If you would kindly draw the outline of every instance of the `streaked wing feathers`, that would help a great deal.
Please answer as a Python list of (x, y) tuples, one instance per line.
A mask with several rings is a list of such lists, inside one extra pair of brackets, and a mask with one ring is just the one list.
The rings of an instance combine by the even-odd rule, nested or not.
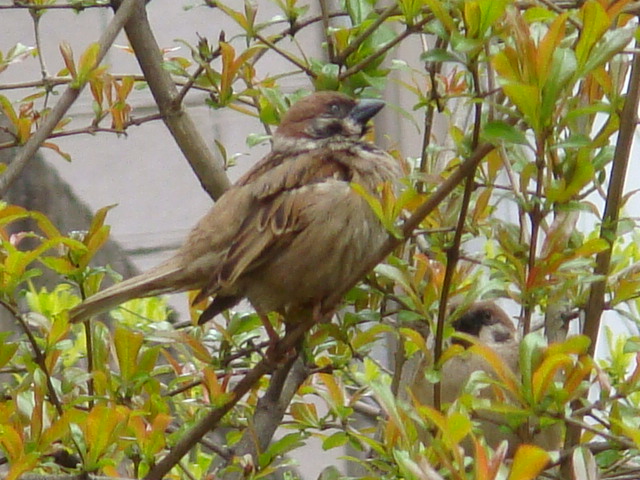
[[(351, 173), (345, 165), (331, 158), (321, 158), (304, 152), (298, 155), (287, 154), (284, 161), (279, 154), (270, 154), (245, 175), (234, 188), (247, 189), (243, 194), (252, 196), (252, 201), (247, 202), (246, 216), (238, 230), (235, 238), (217, 266), (211, 273), (210, 281), (194, 301), (196, 302), (221, 291), (234, 293), (234, 285), (240, 276), (258, 267), (288, 247), (293, 237), (307, 226), (303, 212), (310, 198), (303, 192), (310, 185), (320, 183), (327, 179), (350, 180)], [(266, 168), (269, 163), (273, 168)]]

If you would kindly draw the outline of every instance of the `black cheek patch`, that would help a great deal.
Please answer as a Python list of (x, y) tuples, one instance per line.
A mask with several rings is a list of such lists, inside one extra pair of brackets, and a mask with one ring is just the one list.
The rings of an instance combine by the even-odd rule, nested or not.
[(319, 138), (327, 138), (338, 135), (342, 134), (344, 131), (344, 129), (341, 121), (336, 120), (328, 123), (317, 126), (314, 130), (315, 136)]
[(494, 330), (493, 335), (494, 342), (499, 343), (503, 343), (507, 341), (511, 338), (511, 334), (509, 332), (501, 331), (495, 331)]

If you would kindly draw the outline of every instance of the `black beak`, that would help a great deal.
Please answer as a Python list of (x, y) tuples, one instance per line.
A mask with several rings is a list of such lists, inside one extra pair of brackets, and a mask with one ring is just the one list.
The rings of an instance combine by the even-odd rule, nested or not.
[(359, 124), (364, 125), (384, 107), (385, 103), (384, 101), (372, 99), (361, 99), (356, 105), (349, 114), (349, 117)]

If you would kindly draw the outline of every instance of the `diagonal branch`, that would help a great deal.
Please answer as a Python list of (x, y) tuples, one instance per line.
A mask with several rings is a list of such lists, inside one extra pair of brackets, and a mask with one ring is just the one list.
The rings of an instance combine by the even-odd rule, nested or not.
[[(218, 199), (230, 185), (221, 160), (215, 157), (200, 134), (191, 116), (186, 112), (181, 103), (181, 96), (168, 72), (163, 67), (163, 58), (150, 26), (145, 8), (145, 1), (137, 1), (133, 13), (125, 26), (125, 30), (140, 66), (165, 123), (206, 192), (214, 199)], [(127, 0), (114, 0), (114, 5), (124, 5)]]
[[(615, 242), (619, 216), (624, 190), (624, 184), (630, 158), (631, 148), (637, 126), (638, 113), (638, 106), (640, 102), (640, 55), (635, 55), (628, 83), (628, 89), (625, 102), (620, 116), (621, 124), (616, 145), (603, 218), (601, 226), (600, 237), (608, 243), (608, 248), (597, 254), (594, 274), (602, 277), (602, 279), (592, 283), (585, 309), (585, 320), (583, 334), (588, 336), (591, 340), (589, 352), (592, 357), (595, 353), (602, 315), (605, 305), (605, 294), (612, 253)], [(580, 443), (581, 426), (572, 423), (568, 428), (565, 440), (565, 448), (570, 448)], [(570, 464), (568, 459), (561, 465), (564, 473), (570, 471)]]
[(630, 158), (631, 149), (638, 122), (638, 106), (640, 102), (640, 55), (636, 54), (632, 64), (631, 72), (628, 83), (628, 89), (625, 102), (620, 116), (621, 124), (616, 145), (605, 207), (600, 234), (600, 238), (608, 242), (608, 248), (597, 254), (594, 274), (604, 278), (591, 284), (590, 293), (585, 312), (584, 334), (591, 338), (590, 354), (594, 355), (604, 304), (605, 290), (610, 264), (613, 247), (615, 242), (619, 216), (624, 192), (624, 185)]
[[(44, 118), (40, 126), (18, 151), (0, 179), (0, 198), (4, 196), (13, 183), (25, 168), (27, 164), (53, 131), (68, 110), (75, 102), (83, 89), (84, 85), (77, 87), (68, 86), (49, 114)], [(100, 64), (118, 34), (133, 13), (136, 4), (144, 4), (144, 0), (124, 0), (114, 17), (101, 36), (98, 42), (99, 50), (96, 60), (96, 67)]]
[(282, 358), (292, 349), (296, 347), (313, 324), (312, 319), (299, 324), (285, 335), (276, 345), (270, 357), (263, 359), (238, 382), (233, 389), (228, 400), (210, 412), (179, 439), (166, 456), (155, 465), (144, 478), (144, 480), (161, 480), (200, 440), (205, 435), (217, 426), (220, 421), (263, 376), (274, 371), (278, 367), (271, 358)]
[[(289, 405), (300, 387), (310, 374), (310, 370), (305, 365), (300, 355), (298, 355), (285, 364), (281, 366), (273, 373), (267, 390), (259, 400), (254, 414), (250, 420), (250, 424), (245, 430), (241, 439), (233, 448), (233, 456), (240, 457), (249, 454), (253, 459), (254, 463), (258, 464), (258, 455), (265, 451), (269, 445), (277, 429), (280, 425)], [(242, 478), (242, 474), (236, 471), (219, 475), (221, 480), (234, 480)]]

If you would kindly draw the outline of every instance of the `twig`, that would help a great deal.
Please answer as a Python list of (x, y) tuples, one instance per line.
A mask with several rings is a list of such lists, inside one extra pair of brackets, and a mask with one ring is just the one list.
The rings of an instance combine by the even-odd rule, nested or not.
[[(452, 245), (447, 250), (446, 255), (447, 259), (439, 306), (435, 339), (434, 358), (434, 364), (438, 364), (443, 352), (444, 330), (447, 311), (447, 305), (454, 274), (460, 255), (461, 243), (470, 204), (471, 195), (475, 187), (474, 181), (476, 169), (475, 167), (468, 174), (465, 180), (465, 186)], [(472, 148), (477, 148), (479, 141), (482, 116), (482, 103), (475, 101), (474, 108), (475, 119), (471, 142)], [(481, 93), (480, 83), (476, 61), (472, 59), (469, 67), (474, 83), (474, 89), (479, 97)], [(441, 382), (437, 382), (434, 386), (434, 407), (440, 411), (441, 405)]]
[(319, 2), (324, 33), (327, 46), (327, 52), (328, 58), (330, 63), (336, 63), (335, 53), (335, 46), (333, 40), (333, 38), (330, 34), (329, 30), (331, 26), (327, 2), (326, 0), (320, 0)]
[(104, 3), (100, 4), (87, 5), (57, 4), (46, 4), (40, 5), (16, 2), (11, 5), (0, 5), (0, 10), (19, 9), (26, 9), (35, 11), (39, 11), (52, 9), (65, 10), (76, 10), (76, 11), (93, 8), (106, 8), (110, 7), (109, 1), (105, 1)]
[[(53, 131), (68, 110), (74, 103), (85, 86), (81, 85), (77, 88), (69, 86), (61, 96), (59, 100), (48, 115), (44, 118), (40, 126), (17, 153), (0, 178), (0, 198), (5, 196), (8, 190), (24, 169), (29, 161)], [(116, 14), (99, 39), (99, 50), (96, 60), (96, 66), (100, 64), (116, 37), (133, 12), (136, 5), (140, 3), (144, 4), (144, 0), (124, 0), (121, 7)]]
[(360, 33), (355, 39), (351, 40), (344, 50), (342, 50), (332, 63), (336, 63), (340, 65), (344, 64), (348, 57), (358, 49), (364, 41), (368, 39), (373, 33), (376, 30), (381, 26), (384, 21), (398, 11), (398, 7), (394, 2), (381, 13), (377, 17), (375, 21), (367, 28)]
[[(532, 275), (536, 266), (536, 260), (538, 241), (541, 224), (545, 214), (542, 210), (541, 204), (541, 200), (543, 196), (543, 185), (545, 169), (544, 155), (546, 139), (543, 132), (536, 132), (536, 161), (535, 163), (537, 172), (536, 181), (536, 192), (533, 198), (533, 206), (529, 214), (529, 218), (531, 225), (531, 230), (527, 268), (527, 275)], [(531, 318), (533, 306), (529, 298), (524, 298), (524, 310), (522, 326), (523, 335), (527, 335), (531, 329)]]
[(255, 36), (258, 40), (266, 45), (271, 50), (275, 52), (293, 64), (297, 67), (307, 75), (313, 79), (317, 78), (317, 74), (306, 65), (298, 60), (290, 54), (284, 50), (280, 48), (273, 42), (267, 39), (256, 32)]
[(433, 19), (431, 16), (427, 16), (416, 24), (406, 28), (402, 33), (386, 44), (382, 46), (372, 54), (368, 56), (358, 63), (359, 64), (354, 65), (340, 74), (338, 78), (341, 81), (361, 71), (374, 61), (385, 54), (391, 49), (400, 43), (407, 37), (412, 34), (421, 30), (424, 25)]

